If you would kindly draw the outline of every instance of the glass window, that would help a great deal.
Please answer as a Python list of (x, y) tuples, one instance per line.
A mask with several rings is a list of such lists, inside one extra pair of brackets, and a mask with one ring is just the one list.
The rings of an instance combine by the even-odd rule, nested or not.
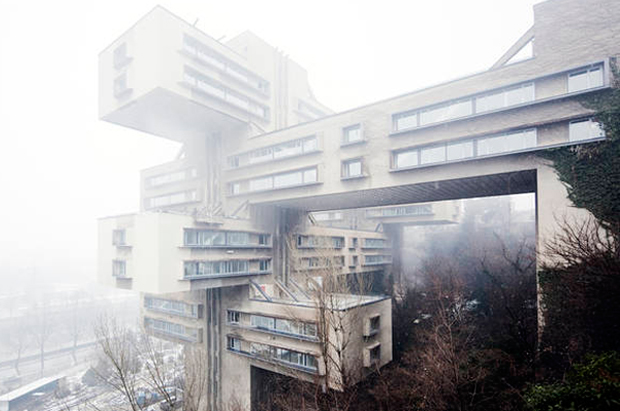
[(395, 160), (395, 164), (396, 168), (402, 168), (407, 167), (414, 166), (418, 165), (418, 150), (410, 150), (396, 153)]
[(272, 160), (273, 156), (274, 156), (273, 151), (271, 148), (266, 148), (258, 150), (257, 150), (250, 152), (249, 157), (249, 162), (250, 164), (255, 163)]
[(605, 135), (603, 130), (599, 123), (594, 121), (590, 119), (581, 120), (573, 121), (569, 123), (569, 142), (578, 141), (597, 138), (603, 137)]
[(236, 324), (240, 322), (240, 313), (237, 311), (230, 311), (230, 309), (227, 313), (227, 319), (228, 323)]
[(113, 63), (115, 68), (119, 68), (126, 64), (128, 61), (127, 51), (127, 47), (126, 43), (123, 43), (120, 45), (114, 50), (113, 55)]
[(373, 332), (379, 331), (380, 329), (380, 316), (376, 316), (371, 318), (370, 317), (369, 323), (370, 321), (370, 330)]
[(123, 73), (114, 80), (114, 94), (117, 96), (124, 93), (124, 92), (128, 91), (127, 84), (127, 78), (126, 73)]
[(355, 160), (350, 160), (343, 162), (343, 172), (342, 177), (356, 177), (362, 175), (362, 159), (353, 159)]
[(440, 146), (425, 148), (420, 150), (421, 164), (427, 164), (432, 163), (441, 162), (445, 161), (446, 157), (446, 149), (444, 145)]
[(283, 174), (274, 176), (274, 188), (287, 187), (285, 186), (299, 185), (303, 183), (303, 176), (301, 171), (291, 173)]
[(317, 150), (317, 137), (312, 137), (314, 138), (310, 138), (303, 141), (303, 151), (306, 152), (311, 152)]
[(126, 276), (126, 262), (121, 260), (114, 260), (113, 263), (112, 271), (112, 275), (116, 277), (121, 277), (121, 278)]
[(274, 158), (278, 158), (291, 156), (301, 154), (303, 149), (303, 144), (301, 140), (295, 141), (280, 145), (274, 147)]
[(447, 160), (458, 160), (473, 157), (474, 151), (473, 147), (474, 147), (472, 140), (464, 141), (452, 143), (447, 144)]
[(445, 121), (456, 118), (467, 116), (472, 114), (472, 99), (466, 99), (468, 100), (459, 101), (438, 107), (429, 109), (422, 110), (420, 113), (420, 125), (424, 125), (439, 122)]
[(241, 351), (241, 342), (238, 338), (232, 337), (228, 337), (228, 349), (235, 351)]
[(313, 169), (305, 170), (303, 174), (303, 179), (304, 183), (308, 183), (317, 182), (317, 170), (318, 169), (314, 168)]
[(418, 116), (417, 112), (406, 113), (400, 114), (395, 116), (395, 130), (401, 130), (418, 127)]
[(574, 92), (579, 91), (591, 88), (599, 87), (603, 85), (603, 71), (601, 65), (593, 68), (588, 69), (584, 69), (576, 72), (570, 73), (568, 79), (568, 92)]
[(266, 272), (270, 270), (271, 260), (260, 260), (259, 263), (259, 271), (264, 272)]
[(267, 177), (266, 177), (250, 180), (249, 185), (249, 190), (251, 191), (255, 191), (271, 189), (273, 188), (273, 179), (271, 176)]
[(358, 124), (356, 125), (350, 126), (343, 129), (343, 143), (351, 143), (355, 142), (362, 141), (362, 133), (361, 126), (362, 125)]
[(126, 245), (126, 230), (124, 229), (115, 229), (117, 230), (113, 230), (113, 237), (112, 241), (113, 245), (118, 246)]

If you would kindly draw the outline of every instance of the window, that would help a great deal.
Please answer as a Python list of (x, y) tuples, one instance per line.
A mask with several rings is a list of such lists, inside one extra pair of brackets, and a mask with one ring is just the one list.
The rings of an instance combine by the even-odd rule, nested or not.
[(114, 95), (118, 97), (124, 94), (129, 90), (127, 86), (127, 78), (126, 73), (123, 73), (114, 80), (114, 84), (113, 89)]
[(491, 92), (487, 94), (476, 97), (476, 112), (479, 113), (500, 109), (511, 106), (533, 101), (535, 98), (535, 90), (534, 83), (526, 83)]
[(213, 277), (231, 275), (246, 275), (251, 274), (249, 271), (249, 260), (228, 260), (226, 261), (188, 261), (184, 262), (184, 278), (192, 278)]
[(387, 264), (391, 263), (391, 259), (389, 255), (366, 255), (365, 258), (365, 265), (378, 265)]
[(249, 187), (249, 191), (258, 191), (272, 189), (273, 187), (273, 178), (271, 177), (263, 177), (265, 178), (261, 178), (250, 180)]
[(118, 246), (122, 246), (126, 245), (126, 230), (124, 229), (115, 229), (114, 231), (113, 229), (112, 241), (113, 245)]
[(369, 328), (371, 333), (375, 333), (379, 331), (380, 329), (380, 316), (375, 316), (369, 319)]
[(126, 276), (126, 261), (120, 260), (113, 260), (112, 271), (112, 275), (115, 277), (121, 278), (125, 278)]
[(347, 160), (342, 162), (342, 178), (350, 178), (359, 177), (363, 176), (362, 169), (362, 161), (361, 157), (356, 159)]
[(463, 141), (452, 143), (447, 143), (447, 160), (450, 161), (455, 160), (459, 160), (473, 157), (474, 153), (474, 145), (472, 139), (467, 141)]
[(266, 162), (289, 157), (313, 152), (317, 151), (317, 136), (312, 136), (258, 149), (252, 151), (237, 155), (228, 158), (228, 163), (231, 168), (236, 168), (242, 166)]
[(236, 311), (229, 310), (228, 312), (227, 310), (227, 322), (231, 324), (238, 324), (240, 321), (240, 312)]
[(363, 140), (361, 124), (358, 124), (343, 128), (343, 135), (342, 144), (349, 144), (359, 142)]
[(477, 139), (478, 156), (489, 155), (507, 152), (518, 151), (536, 147), (537, 143), (536, 138), (536, 129), (529, 129), (500, 135)]
[(250, 318), (251, 322), (251, 325), (254, 327), (261, 328), (269, 330), (274, 330), (275, 328), (275, 320), (274, 318), (256, 315), (252, 315)]
[(270, 245), (270, 235), (266, 234), (259, 234), (258, 237), (258, 244), (261, 245), (265, 246)]
[(393, 127), (394, 125), (395, 130), (403, 130), (418, 127), (418, 114), (417, 110), (412, 112), (402, 113), (394, 116), (394, 122)]
[(230, 337), (227, 337), (227, 346), (229, 350), (236, 351), (241, 351), (241, 342), (238, 338), (232, 337), (228, 336)]
[(440, 146), (430, 147), (424, 148), (420, 150), (420, 164), (427, 164), (440, 162), (444, 162), (446, 159), (446, 148), (444, 144)]
[(402, 168), (416, 166), (418, 165), (418, 150), (412, 149), (414, 150), (409, 150), (396, 153), (395, 158), (395, 168)]
[(198, 329), (191, 328), (183, 326), (183, 325), (161, 320), (145, 317), (144, 322), (146, 328), (154, 332), (168, 335), (188, 341), (195, 342), (200, 340)]
[(384, 248), (387, 246), (387, 242), (385, 239), (375, 238), (368, 238), (364, 239), (364, 248)]
[(578, 141), (592, 139), (604, 137), (604, 132), (599, 123), (590, 119), (583, 119), (581, 120), (571, 121), (569, 124), (569, 141), (573, 142)]
[(261, 272), (265, 272), (270, 271), (271, 261), (272, 260), (259, 260), (259, 271)]
[(580, 70), (568, 74), (568, 92), (574, 92), (603, 86), (603, 71), (602, 66), (599, 65), (594, 67)]
[(240, 194), (241, 190), (241, 184), (237, 182), (238, 183), (231, 183), (230, 186), (230, 193), (234, 195), (239, 194)]
[(332, 244), (333, 248), (343, 248), (344, 246), (344, 237), (332, 237)]
[(317, 182), (317, 167), (295, 171), (257, 178), (249, 181), (249, 191), (259, 191), (282, 188), (292, 187)]
[(229, 245), (248, 245), (250, 242), (250, 237), (249, 233), (245, 232), (226, 232), (226, 244)]
[(156, 311), (164, 312), (166, 313), (184, 317), (199, 318), (200, 313), (199, 305), (193, 304), (188, 304), (180, 301), (170, 300), (146, 296), (144, 300), (144, 305), (146, 309)]
[(264, 93), (268, 93), (269, 89), (269, 83), (256, 75), (238, 66), (204, 44), (192, 36), (185, 34), (183, 44), (185, 52), (205, 63), (225, 73), (229, 76), (239, 81), (259, 90)]
[(420, 126), (421, 126), (433, 123), (441, 122), (453, 119), (467, 116), (472, 114), (472, 98), (460, 101), (452, 102), (435, 108), (425, 109), (420, 111)]
[(358, 264), (358, 262), (359, 260), (357, 255), (353, 255), (355, 256), (352, 256), (351, 265), (352, 267), (356, 267)]
[(371, 363), (379, 362), (381, 358), (381, 347), (382, 346), (378, 345), (377, 346), (371, 349), (370, 349), (369, 353), (370, 355), (370, 359)]
[(359, 238), (355, 237), (353, 238), (352, 239), (351, 248), (357, 248), (358, 246), (358, 239)]
[(287, 187), (285, 186), (301, 185), (303, 182), (303, 177), (302, 172), (297, 172), (293, 173), (282, 174), (274, 176), (274, 188)]
[(130, 59), (127, 55), (127, 47), (126, 43), (123, 43), (120, 45), (114, 50), (113, 55), (113, 64), (116, 69), (118, 69), (122, 67), (128, 63)]

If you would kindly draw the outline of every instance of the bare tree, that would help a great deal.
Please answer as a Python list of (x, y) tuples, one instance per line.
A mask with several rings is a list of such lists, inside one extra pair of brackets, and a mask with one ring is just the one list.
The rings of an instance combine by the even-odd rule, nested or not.
[(97, 375), (101, 379), (124, 397), (132, 411), (137, 411), (142, 409), (138, 402), (137, 396), (141, 367), (135, 348), (136, 344), (136, 335), (127, 327), (119, 324), (114, 317), (103, 315), (98, 320), (93, 329), (101, 351), (100, 364), (94, 369)]
[(5, 334), (7, 344), (12, 352), (15, 356), (14, 367), (17, 375), (20, 375), (20, 364), (21, 358), (30, 343), (30, 322), (25, 318), (15, 318), (11, 320), (10, 331)]
[(55, 314), (47, 298), (44, 295), (33, 308), (32, 324), (31, 331), (33, 339), (39, 350), (40, 360), (40, 373), (43, 375), (45, 364), (45, 352), (46, 346), (52, 336), (56, 331)]
[(208, 383), (207, 362), (207, 353), (204, 347), (187, 346), (184, 350), (184, 371), (183, 401), (184, 410), (189, 411), (201, 411), (205, 397), (203, 393), (206, 392), (206, 384)]

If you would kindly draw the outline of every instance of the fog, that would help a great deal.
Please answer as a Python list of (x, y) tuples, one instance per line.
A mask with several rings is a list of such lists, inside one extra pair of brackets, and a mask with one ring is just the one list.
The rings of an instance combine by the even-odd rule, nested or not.
[[(0, 174), (1, 197), (0, 268), (0, 294), (8, 292), (9, 280), (31, 280), (34, 272), (38, 282), (86, 282), (94, 280), (96, 255), (96, 221), (98, 217), (138, 210), (139, 170), (172, 159), (179, 148), (174, 143), (100, 121), (97, 117), (97, 54), (156, 4), (149, 1), (55, 1), (1, 0), (0, 5)], [(475, 0), (466, 2), (452, 1), (416, 2), (389, 1), (380, 3), (360, 1), (332, 2), (195, 2), (185, 1), (165, 2), (161, 4), (216, 38), (229, 37), (248, 29), (281, 49), (307, 69), (316, 97), (337, 112), (488, 68), (532, 23), (532, 0), (508, 1)]]

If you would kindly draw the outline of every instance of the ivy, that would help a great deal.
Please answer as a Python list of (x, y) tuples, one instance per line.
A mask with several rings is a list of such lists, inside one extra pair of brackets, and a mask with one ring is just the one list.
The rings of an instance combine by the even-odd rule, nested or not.
[(576, 207), (587, 209), (597, 218), (603, 227), (607, 229), (615, 236), (620, 236), (620, 73), (614, 63), (612, 67), (614, 75), (612, 89), (600, 92), (582, 99), (581, 104), (585, 107), (595, 111), (594, 119), (601, 124), (606, 135), (606, 139), (601, 142), (577, 145), (547, 150), (542, 152), (541, 156), (552, 161), (556, 173), (561, 181), (566, 185), (569, 198)]

